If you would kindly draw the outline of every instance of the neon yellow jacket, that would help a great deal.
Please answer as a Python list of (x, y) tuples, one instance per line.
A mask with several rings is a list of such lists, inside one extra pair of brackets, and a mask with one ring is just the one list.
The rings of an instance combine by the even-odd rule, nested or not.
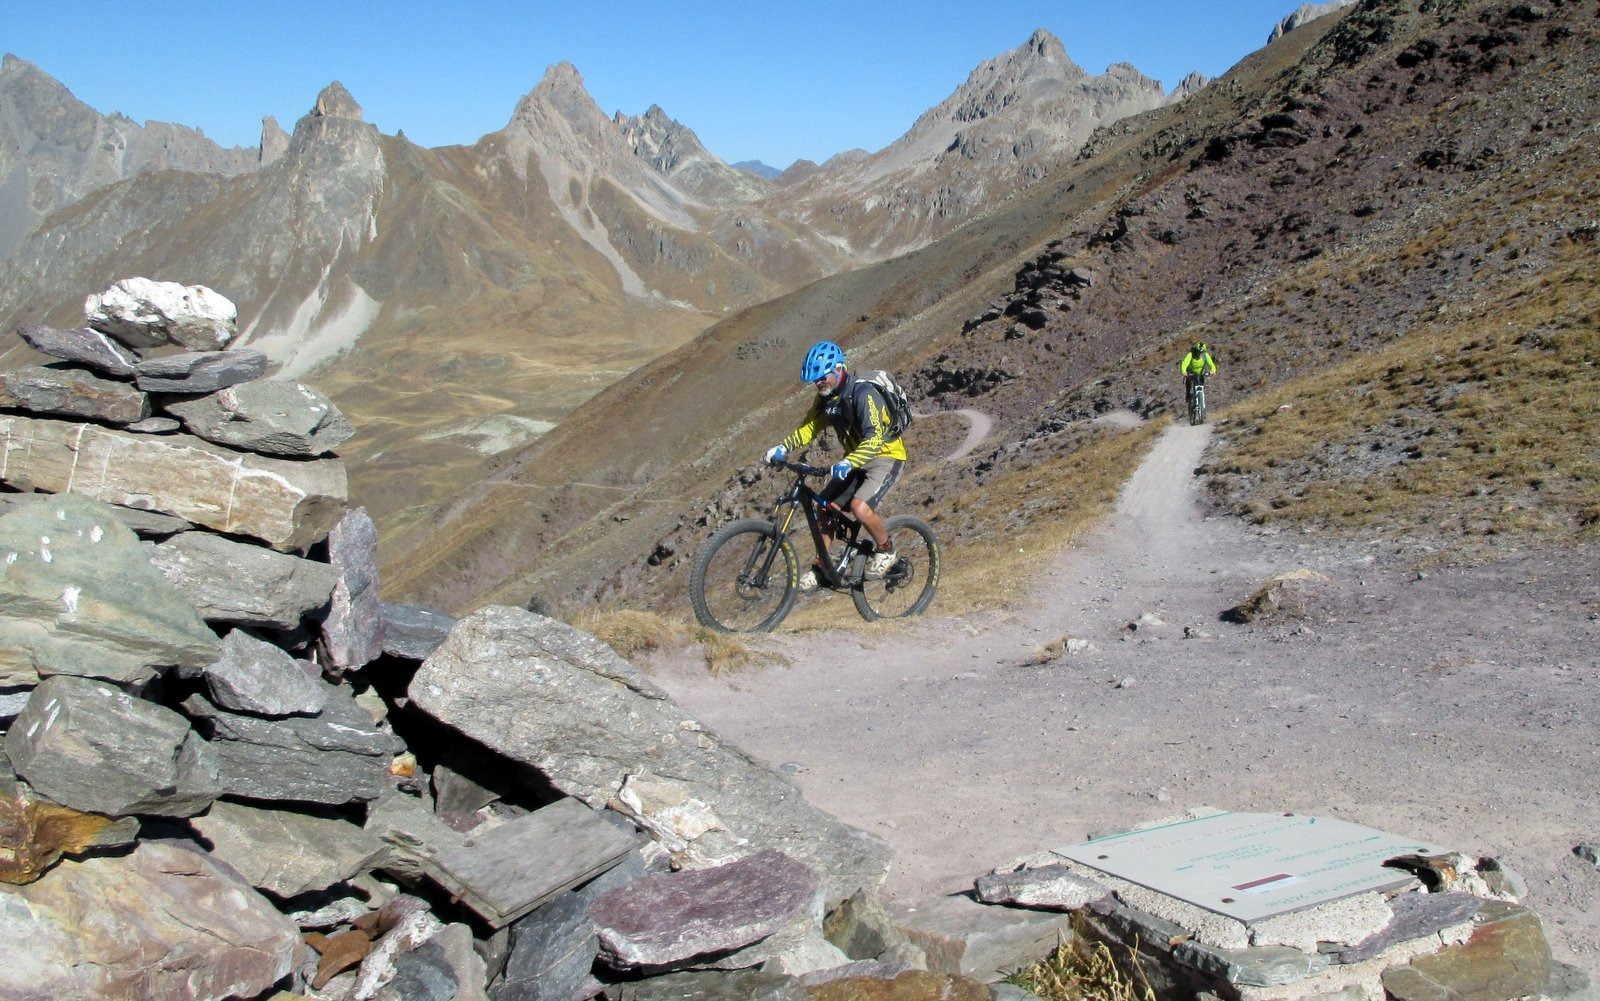
[(1191, 348), (1180, 364), (1180, 371), (1185, 375), (1197, 375), (1207, 371), (1213, 373), (1217, 372), (1217, 367), (1209, 351), (1203, 351), (1197, 356)]
[(831, 396), (817, 396), (799, 427), (782, 442), (783, 448), (792, 451), (805, 447), (824, 429), (833, 428), (846, 451), (845, 460), (857, 469), (879, 456), (905, 460), (908, 456), (902, 439), (885, 440), (891, 425), (887, 403), (875, 385), (848, 374), (839, 390)]

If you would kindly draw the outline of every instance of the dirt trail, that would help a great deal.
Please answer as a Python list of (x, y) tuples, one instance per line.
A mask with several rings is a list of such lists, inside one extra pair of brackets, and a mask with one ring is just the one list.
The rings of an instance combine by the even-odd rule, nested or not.
[(992, 429), (993, 421), (989, 415), (974, 409), (962, 409), (951, 412), (962, 416), (969, 423), (969, 431), (962, 443), (941, 461), (950, 462), (963, 458), (970, 453), (987, 438)]
[[(1419, 573), (1349, 549), (1323, 549), (1199, 513), (1193, 475), (1211, 430), (1177, 425), (1164, 434), (1129, 483), (1109, 523), (1080, 547), (1061, 554), (1012, 609), (973, 617), (928, 616), (857, 631), (782, 633), (755, 641), (791, 663), (713, 678), (681, 656), (650, 664), (655, 677), (684, 707), (755, 755), (793, 774), (811, 802), (890, 841), (896, 852), (885, 893), (907, 900), (969, 889), (975, 877), (1016, 858), (1196, 807), (1306, 813), (1345, 819), (1503, 860), (1525, 878), (1560, 959), (1600, 972), (1600, 872), (1571, 854), (1576, 843), (1600, 841), (1600, 733), (1592, 707), (1600, 666), (1596, 658), (1597, 552), (1530, 555), (1475, 569)], [(1232, 626), (1217, 619), (1273, 574), (1309, 565), (1332, 576), (1331, 617), (1296, 626)], [(1089, 640), (1092, 648), (1039, 665), (1031, 663), (1043, 645), (1066, 636)], [(855, 615), (847, 597), (830, 595), (839, 616)], [(1146, 612), (1161, 621), (1129, 629)]]

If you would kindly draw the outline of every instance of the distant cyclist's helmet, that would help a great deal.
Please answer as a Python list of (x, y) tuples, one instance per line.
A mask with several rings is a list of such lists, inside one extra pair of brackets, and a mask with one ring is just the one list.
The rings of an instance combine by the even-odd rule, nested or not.
[(1208, 345), (1203, 342), (1196, 342), (1191, 350), (1194, 354), (1198, 355), (1206, 353), (1209, 350)]
[(820, 341), (809, 350), (803, 362), (801, 374), (803, 382), (814, 382), (832, 373), (845, 363), (845, 354), (842, 348), (830, 341)]

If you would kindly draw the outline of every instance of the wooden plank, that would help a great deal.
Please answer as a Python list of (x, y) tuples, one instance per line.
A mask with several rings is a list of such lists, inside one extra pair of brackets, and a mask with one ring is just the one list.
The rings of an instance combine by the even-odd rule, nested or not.
[(610, 870), (635, 844), (636, 836), (607, 821), (577, 799), (567, 798), (501, 825), (477, 838), (469, 834), (470, 844), (442, 852), (422, 863), (428, 875), (496, 928), (509, 924), (562, 892)]

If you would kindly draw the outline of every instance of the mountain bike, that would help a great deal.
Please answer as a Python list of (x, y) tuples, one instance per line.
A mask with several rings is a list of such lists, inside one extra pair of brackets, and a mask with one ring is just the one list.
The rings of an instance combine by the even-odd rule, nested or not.
[[(820, 588), (849, 593), (859, 614), (868, 621), (920, 615), (935, 597), (941, 566), (941, 550), (935, 534), (925, 522), (913, 516), (897, 515), (884, 520), (897, 560), (883, 577), (866, 577), (864, 567), (875, 546), (859, 521), (837, 505), (822, 498), (806, 481), (808, 477), (831, 475), (829, 469), (791, 461), (774, 464), (796, 474), (793, 484), (778, 498), (769, 519), (751, 518), (734, 521), (714, 533), (697, 555), (690, 578), (690, 597), (699, 623), (722, 632), (761, 632), (773, 630), (791, 610), (798, 595), (801, 564), (791, 533), (798, 529), (796, 513), (803, 515), (816, 556), (815, 568)], [(831, 555), (826, 540), (834, 539)]]
[(1189, 422), (1191, 426), (1203, 424), (1206, 416), (1206, 404), (1204, 382), (1195, 377), (1191, 382), (1188, 397)]

